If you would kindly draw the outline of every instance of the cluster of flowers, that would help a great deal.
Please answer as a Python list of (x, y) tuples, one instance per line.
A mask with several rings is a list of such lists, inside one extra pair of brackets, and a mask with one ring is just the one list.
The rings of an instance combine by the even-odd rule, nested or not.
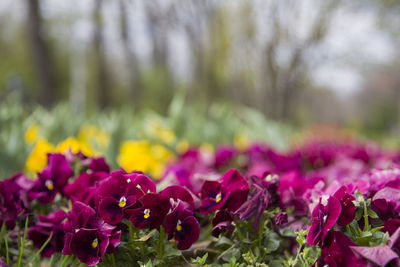
[[(216, 238), (223, 234), (230, 238), (240, 222), (252, 222), (253, 229), (260, 229), (266, 211), (270, 211), (272, 230), (281, 233), (283, 228), (289, 227), (295, 230), (308, 229), (307, 244), (321, 248), (321, 254), (317, 261), (317, 266), (366, 266), (367, 262), (379, 266), (391, 265), (399, 267), (400, 235), (400, 153), (381, 151), (376, 146), (351, 143), (337, 144), (314, 142), (282, 154), (264, 145), (256, 144), (242, 150), (226, 145), (219, 147), (214, 154), (205, 153), (200, 149), (192, 148), (181, 154), (176, 162), (168, 166), (163, 178), (158, 185), (141, 171), (111, 170), (103, 158), (87, 158), (82, 153), (48, 154), (48, 165), (37, 175), (37, 180), (31, 180), (21, 173), (0, 182), (0, 223), (12, 231), (17, 221), (31, 215), (32, 203), (52, 203), (58, 199), (69, 200), (60, 203), (72, 203), (71, 207), (55, 207), (46, 215), (38, 215), (28, 228), (28, 237), (38, 249), (52, 236), (42, 252), (43, 256), (48, 257), (57, 251), (67, 255), (73, 254), (83, 263), (94, 266), (108, 253), (114, 253), (121, 242), (121, 237), (127, 233), (127, 224), (137, 229), (147, 228), (165, 232), (169, 240), (174, 239), (179, 250), (189, 249), (199, 238), (201, 227), (207, 227), (211, 222), (212, 234)], [(294, 241), (287, 246), (293, 248)]]
[[(257, 213), (258, 219), (264, 208), (271, 208), (266, 203), (271, 203), (273, 189), (263, 194), (259, 187), (259, 183), (254, 184), (250, 182), (258, 177), (265, 178), (269, 174), (276, 174), (279, 178), (275, 185), (269, 180), (257, 179), (267, 186), (276, 186), (277, 197), (281, 210), (290, 211), (288, 226), (295, 230), (308, 229), (307, 245), (320, 247), (321, 255), (317, 261), (318, 266), (366, 266), (367, 262), (374, 266), (400, 266), (400, 151), (383, 151), (373, 144), (359, 144), (354, 142), (334, 143), (316, 141), (292, 150), (287, 153), (281, 153), (262, 144), (255, 144), (241, 151), (232, 146), (226, 145), (220, 146), (211, 157), (204, 155), (197, 149), (190, 150), (181, 156), (179, 160), (167, 170), (165, 178), (169, 182), (183, 184), (192, 190), (196, 191), (202, 176), (217, 176), (218, 171), (234, 166), (247, 175), (247, 183), (252, 184), (253, 192), (246, 204), (240, 206), (236, 213), (242, 215), (238, 218), (246, 220)], [(311, 226), (304, 222), (304, 218), (311, 219)], [(246, 210), (251, 215), (246, 217)]]

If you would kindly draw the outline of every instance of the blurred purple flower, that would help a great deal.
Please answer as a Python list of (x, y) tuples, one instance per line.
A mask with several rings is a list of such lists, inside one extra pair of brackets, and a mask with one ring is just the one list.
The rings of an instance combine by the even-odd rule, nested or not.
[(38, 222), (33, 226), (29, 227), (27, 235), (29, 239), (33, 240), (33, 245), (37, 248), (41, 248), (48, 238), (51, 233), (54, 233), (50, 241), (43, 250), (41, 255), (48, 258), (56, 252), (61, 252), (63, 248), (64, 244), (64, 240), (65, 232), (64, 234), (62, 223), (66, 217), (66, 213), (62, 210), (61, 210), (50, 213), (46, 216), (38, 215)]
[(63, 192), (64, 186), (68, 183), (68, 179), (74, 175), (73, 171), (68, 162), (63, 154), (52, 154), (48, 153), (48, 164), (46, 168), (42, 172), (38, 173), (38, 177), (28, 195), (31, 200), (36, 199), (42, 203), (48, 203), (54, 200), (58, 192)]

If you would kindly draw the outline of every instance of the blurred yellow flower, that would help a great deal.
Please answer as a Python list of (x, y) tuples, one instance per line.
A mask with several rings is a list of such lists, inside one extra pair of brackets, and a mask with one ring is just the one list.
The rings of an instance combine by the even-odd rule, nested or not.
[(68, 138), (61, 142), (56, 146), (56, 152), (64, 153), (68, 151), (69, 149), (74, 153), (82, 152), (85, 156), (93, 156), (97, 153), (92, 149), (90, 145), (85, 142), (81, 142), (81, 141), (74, 137), (68, 137)]
[(39, 137), (38, 132), (39, 134), (39, 126), (37, 124), (33, 124), (29, 126), (25, 133), (24, 139), (27, 144), (33, 144)]
[(85, 125), (81, 127), (81, 128), (78, 135), (78, 139), (81, 143), (92, 144), (96, 145), (99, 149), (103, 151), (107, 149), (109, 143), (110, 137), (108, 133), (104, 131), (103, 131), (97, 127), (92, 125)]
[(166, 165), (173, 157), (173, 153), (168, 150), (165, 146), (158, 144), (153, 144), (146, 140), (129, 140), (122, 143), (117, 161), (120, 166), (127, 171), (130, 172), (134, 170), (138, 170), (146, 173), (150, 173), (154, 179), (159, 179), (163, 173)]
[(234, 138), (234, 144), (236, 148), (242, 151), (246, 150), (247, 149), (249, 145), (249, 141), (246, 135), (239, 133)]
[(176, 146), (176, 151), (180, 154), (182, 154), (186, 152), (189, 148), (189, 144), (187, 140), (181, 140), (181, 142), (180, 140)]
[(175, 136), (174, 132), (164, 127), (161, 121), (157, 119), (153, 119), (148, 125), (149, 134), (153, 137), (157, 138), (158, 139), (164, 143), (169, 145), (173, 144), (176, 140), (176, 136)]
[(47, 164), (47, 153), (53, 152), (54, 150), (54, 146), (46, 141), (45, 139), (39, 139), (35, 145), (35, 146), (30, 154), (27, 159), (26, 164), (26, 169), (31, 172), (38, 172), (42, 170)]

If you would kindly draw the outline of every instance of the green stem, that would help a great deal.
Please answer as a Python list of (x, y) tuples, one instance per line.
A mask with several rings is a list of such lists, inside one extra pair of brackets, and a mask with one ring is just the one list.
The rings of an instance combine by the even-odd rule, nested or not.
[(21, 239), (20, 251), (18, 261), (18, 265), (16, 266), (20, 267), (21, 265), (23, 252), (24, 246), (24, 242), (25, 244), (26, 239), (28, 224), (28, 218), (30, 217), (26, 217), (24, 231), (23, 237), (19, 238)]
[(364, 202), (364, 225), (365, 223), (364, 227), (364, 231), (368, 231), (369, 227), (368, 218), (368, 212), (366, 203), (364, 200), (363, 204)]
[(258, 239), (259, 248), (262, 248), (262, 239), (264, 227), (264, 214), (262, 214), (260, 220), (258, 237), (259, 241)]
[[(52, 239), (53, 233), (52, 231), (49, 237), (43, 244), (40, 249), (36, 252), (28, 262), (27, 265), (29, 265), (29, 263), (33, 262), (38, 255), (40, 254), (50, 241)], [(55, 254), (53, 254), (51, 259), (50, 262), (50, 264), (53, 259), (53, 255)], [(51, 264), (48, 265), (51, 266)]]
[(51, 267), (52, 267), (52, 266), (54, 259), (54, 255), (53, 253), (50, 259), (49, 265), (47, 266)]
[(114, 254), (111, 254), (112, 265), (113, 267), (117, 267), (115, 258)]
[(164, 246), (165, 232), (163, 226), (160, 227), (160, 232), (158, 244), (158, 258), (161, 259), (163, 258), (164, 254)]
[(9, 257), (8, 242), (8, 238), (6, 234), (4, 237), (4, 238), (6, 250), (6, 262), (8, 266), (9, 264)]
[(244, 238), (242, 233), (241, 232), (239, 225), (236, 219), (235, 220), (236, 230), (237, 230), (239, 237), (240, 241), (243, 242)]

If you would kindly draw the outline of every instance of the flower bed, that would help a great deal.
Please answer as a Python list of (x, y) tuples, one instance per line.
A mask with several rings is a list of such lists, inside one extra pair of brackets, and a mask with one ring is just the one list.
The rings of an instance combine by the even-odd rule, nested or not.
[[(173, 162), (167, 165), (162, 179), (156, 182), (145, 173), (139, 171), (111, 170), (103, 157), (86, 157), (81, 152), (49, 153), (46, 167), (38, 172), (35, 181), (20, 173), (0, 182), (1, 266), (43, 266), (76, 266), (81, 264), (105, 266), (181, 266), (195, 264), (202, 266), (368, 266), (399, 266), (400, 237), (400, 152), (383, 151), (374, 145), (352, 142), (331, 142), (315, 141), (283, 153), (261, 144), (256, 144), (240, 149), (226, 145), (218, 147), (214, 153), (206, 149), (190, 148), (179, 154)], [(139, 153), (131, 151), (137, 158)]]

